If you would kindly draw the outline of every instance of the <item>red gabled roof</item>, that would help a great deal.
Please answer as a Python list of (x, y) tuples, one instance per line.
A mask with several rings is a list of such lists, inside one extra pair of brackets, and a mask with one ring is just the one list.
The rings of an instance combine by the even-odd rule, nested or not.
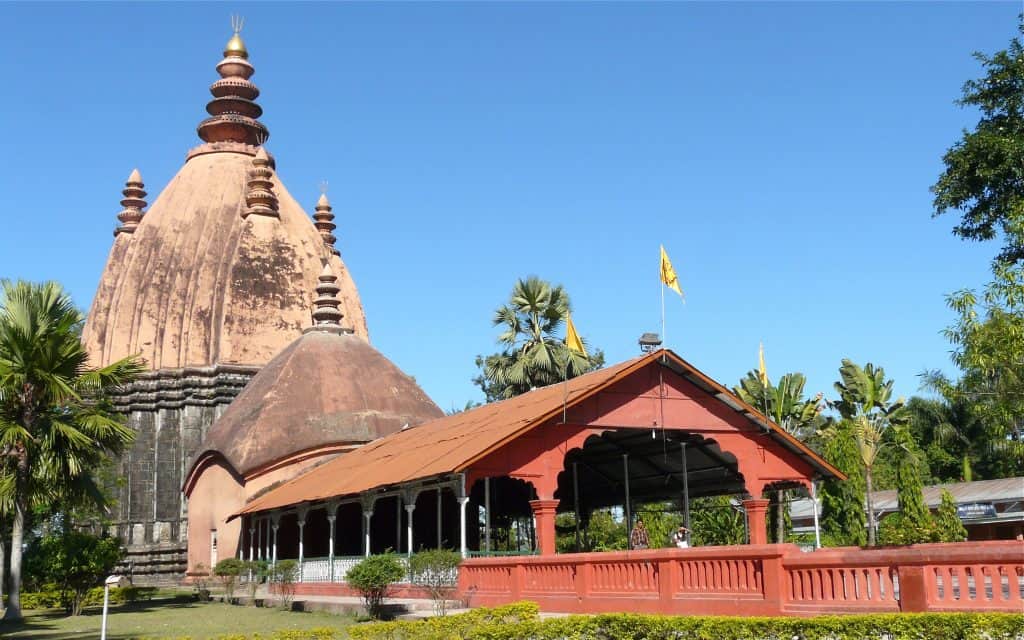
[(660, 350), (570, 380), (566, 383), (548, 386), (512, 398), (434, 420), (382, 438), (332, 460), (254, 499), (234, 516), (280, 508), (295, 504), (357, 494), (372, 489), (460, 472), (513, 439), (651, 363), (667, 366), (780, 439), (783, 444), (803, 457), (823, 475), (845, 477), (798, 440), (737, 398), (729, 391), (668, 350)]

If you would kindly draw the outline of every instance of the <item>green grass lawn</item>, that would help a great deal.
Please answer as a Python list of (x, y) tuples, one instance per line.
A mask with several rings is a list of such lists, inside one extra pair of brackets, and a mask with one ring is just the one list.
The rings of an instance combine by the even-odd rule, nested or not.
[[(325, 627), (340, 629), (352, 624), (353, 618), (316, 612), (307, 613), (212, 603), (199, 603), (183, 598), (134, 603), (110, 608), (107, 638), (111, 640), (126, 640), (143, 637), (162, 638), (190, 637), (196, 640), (230, 633), (249, 634), (258, 632), (265, 636), (277, 630)], [(0, 623), (0, 638), (7, 640), (61, 640), (75, 638), (99, 638), (101, 623), (101, 608), (89, 609), (81, 616), (69, 617), (58, 611), (27, 611), (25, 623), (15, 625)]]

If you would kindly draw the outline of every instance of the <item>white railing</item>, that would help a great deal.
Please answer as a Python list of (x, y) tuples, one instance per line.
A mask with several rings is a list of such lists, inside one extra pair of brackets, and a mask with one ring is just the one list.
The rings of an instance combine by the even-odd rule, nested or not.
[[(331, 576), (331, 562), (329, 558), (321, 557), (304, 559), (301, 568), (301, 581), (309, 583), (344, 582), (348, 571), (358, 563), (365, 559), (363, 556), (338, 556), (333, 559), (333, 576)], [(404, 556), (398, 556), (405, 570), (406, 575), (397, 583), (415, 582), (408, 573), (408, 559)], [(457, 583), (458, 569), (446, 573), (442, 578), (445, 583), (453, 586)]]

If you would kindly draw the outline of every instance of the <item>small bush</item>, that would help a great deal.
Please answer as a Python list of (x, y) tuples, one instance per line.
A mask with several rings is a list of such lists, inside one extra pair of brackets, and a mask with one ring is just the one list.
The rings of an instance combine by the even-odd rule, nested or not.
[(208, 569), (204, 563), (198, 563), (195, 568), (192, 578), (197, 600), (201, 602), (206, 602), (210, 600), (209, 578), (210, 576)]
[(260, 583), (269, 576), (269, 564), (263, 560), (253, 560), (246, 563), (246, 568), (247, 584), (251, 605), (256, 606), (256, 593)]
[(710, 640), (925, 640), (1024, 640), (1024, 617), (1017, 614), (995, 614), (959, 613), (848, 615), (844, 616), (752, 618), (732, 617), (695, 617), (617, 614), (540, 619), (534, 603), (518, 603), (495, 609), (479, 609), (463, 614), (414, 622), (392, 622), (353, 626), (347, 629), (352, 640), (519, 640), (526, 638), (533, 640)]
[(363, 599), (369, 615), (374, 618), (380, 618), (383, 602), (388, 593), (391, 584), (401, 579), (405, 574), (405, 570), (400, 560), (393, 554), (385, 554), (367, 557), (349, 570), (346, 576), (346, 582), (358, 591)]
[(425, 588), (433, 602), (435, 614), (441, 616), (446, 615), (448, 598), (454, 590), (452, 579), (457, 576), (458, 568), (462, 561), (461, 554), (455, 551), (443, 550), (427, 550), (412, 555), (409, 560), (409, 569), (413, 584)]
[(245, 561), (232, 557), (218, 561), (213, 570), (214, 575), (220, 580), (225, 592), (225, 602), (231, 603), (234, 596), (234, 592), (241, 575), (247, 570), (247, 565)]
[(96, 536), (75, 530), (65, 530), (40, 538), (33, 546), (29, 567), (35, 581), (45, 580), (45, 587), (38, 591), (57, 591), (60, 595), (59, 606), (63, 606), (69, 614), (78, 615), (86, 604), (86, 595), (93, 587), (102, 584), (104, 578), (111, 573), (123, 556), (124, 551), (118, 539), (105, 536)]
[(281, 598), (282, 607), (286, 609), (290, 609), (295, 595), (295, 585), (298, 574), (298, 564), (296, 560), (282, 560), (271, 566), (270, 573), (271, 580), (277, 584), (277, 588)]

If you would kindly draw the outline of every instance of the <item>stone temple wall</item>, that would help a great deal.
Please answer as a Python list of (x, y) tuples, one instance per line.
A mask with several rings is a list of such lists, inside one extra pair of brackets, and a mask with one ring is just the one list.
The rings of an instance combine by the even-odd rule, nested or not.
[(147, 374), (115, 397), (115, 407), (127, 416), (127, 423), (135, 432), (134, 442), (116, 463), (117, 478), (113, 489), (117, 501), (112, 510), (109, 532), (121, 538), (129, 550), (121, 570), (137, 584), (176, 584), (184, 578), (187, 553), (187, 506), (182, 491), (184, 479), (202, 444), (210, 427), (258, 370), (254, 367), (221, 366), (159, 371)]

